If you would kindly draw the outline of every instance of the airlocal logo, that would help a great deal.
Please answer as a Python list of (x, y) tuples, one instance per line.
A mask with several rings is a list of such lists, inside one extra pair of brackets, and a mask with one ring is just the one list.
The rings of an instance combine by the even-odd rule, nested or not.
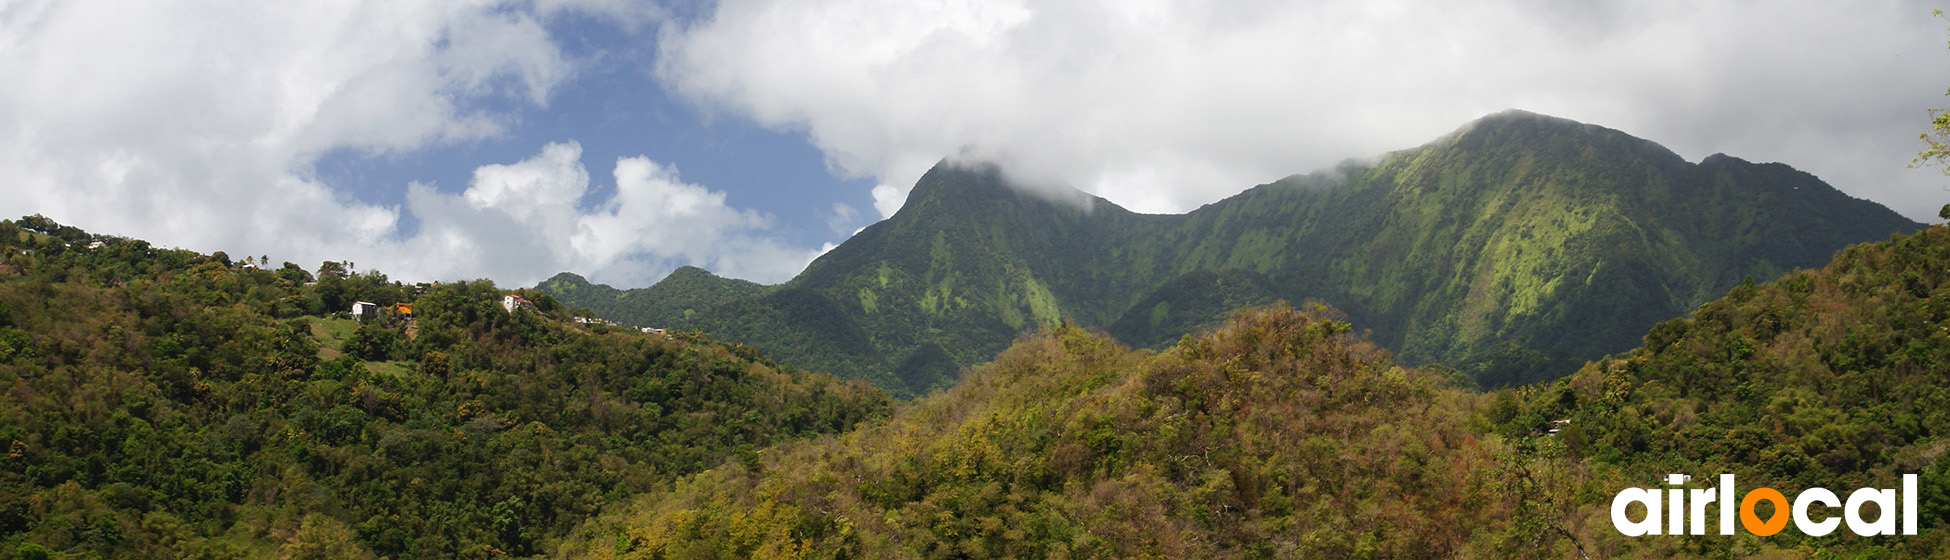
[[(1850, 530), (1861, 536), (1896, 535), (1898, 491), (1887, 489), (1861, 488), (1851, 493), (1845, 503), (1825, 488), (1810, 488), (1797, 495), (1791, 504), (1779, 490), (1763, 487), (1747, 492), (1734, 508), (1735, 478), (1733, 474), (1721, 474), (1718, 488), (1695, 489), (1669, 488), (1662, 492), (1654, 488), (1628, 488), (1618, 493), (1612, 502), (1611, 519), (1616, 529), (1626, 536), (1660, 535), (1663, 528), (1668, 535), (1706, 535), (1707, 505), (1715, 505), (1718, 515), (1718, 535), (1733, 535), (1736, 510), (1742, 527), (1755, 535), (1770, 536), (1783, 530), (1791, 517), (1799, 531), (1811, 536), (1829, 535), (1845, 520)], [(1902, 535), (1917, 535), (1917, 474), (1904, 474), (1900, 494)], [(1810, 506), (1817, 505), (1843, 509), (1841, 518), (1830, 515), (1817, 522), (1811, 517)], [(1641, 504), (1645, 510), (1645, 519), (1634, 521), (1628, 518), (1628, 505)], [(1762, 501), (1771, 502), (1773, 514), (1764, 521), (1759, 516), (1755, 507)], [(1878, 511), (1876, 520), (1863, 520), (1863, 505), (1876, 503)], [(1667, 478), (1667, 485), (1680, 486), (1686, 482), (1687, 476), (1672, 473)]]

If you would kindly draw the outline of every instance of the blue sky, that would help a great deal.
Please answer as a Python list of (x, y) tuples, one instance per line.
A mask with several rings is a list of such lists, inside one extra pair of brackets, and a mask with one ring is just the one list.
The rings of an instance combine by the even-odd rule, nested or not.
[(1000, 161), (1033, 183), (1073, 185), (1141, 212), (1184, 212), (1260, 183), (1424, 143), (1484, 115), (1514, 107), (1604, 125), (1659, 142), (1695, 161), (1713, 153), (1789, 164), (1922, 221), (1950, 198), (1940, 172), (1907, 168), (1922, 130), (1950, 83), (1946, 22), (1929, 3), (1724, 2), (1494, 0), (1466, 5), (1422, 0), (1296, 2), (859, 0), (741, 0), (665, 3), (614, 0), (175, 2), (17, 0), (0, 4), (0, 74), (16, 78), (0, 89), (0, 215), (42, 214), (96, 232), (144, 238), (160, 244), (303, 263), (345, 259), (408, 281), (489, 278), (514, 287), (567, 270), (622, 287), (646, 286), (681, 264), (768, 283), (787, 280), (824, 250), (899, 208), (910, 185), (937, 160), (955, 153)]
[[(400, 205), (406, 201), (402, 184), (418, 180), (448, 194), (466, 190), (476, 168), (485, 162), (515, 162), (529, 156), (548, 142), (578, 141), (583, 149), (580, 162), (597, 171), (624, 157), (643, 156), (676, 167), (684, 181), (724, 192), (728, 206), (755, 210), (768, 216), (768, 233), (809, 248), (840, 242), (872, 221), (871, 180), (828, 169), (823, 154), (796, 131), (759, 126), (748, 119), (711, 113), (681, 99), (672, 99), (654, 75), (656, 35), (660, 27), (566, 13), (543, 22), (566, 56), (582, 63), (575, 75), (552, 92), (545, 107), (500, 97), (479, 100), (478, 107), (507, 116), (508, 130), (498, 137), (426, 147), (409, 154), (379, 154), (351, 148), (328, 151), (313, 166), (318, 179), (367, 204)], [(598, 177), (577, 205), (586, 210), (615, 195), (615, 183)], [(418, 232), (417, 219), (403, 215), (398, 235), (409, 238)], [(690, 23), (697, 14), (663, 14), (673, 26)], [(634, 284), (645, 279), (616, 279)]]

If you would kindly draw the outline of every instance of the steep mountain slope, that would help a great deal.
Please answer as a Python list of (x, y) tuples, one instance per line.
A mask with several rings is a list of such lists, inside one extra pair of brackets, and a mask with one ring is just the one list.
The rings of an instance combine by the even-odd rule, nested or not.
[(1693, 165), (1660, 146), (1613, 130), (1515, 111), (1486, 118), (1429, 145), (1389, 155), (1373, 166), (1348, 166), (1339, 178), (1300, 177), (1261, 187), (1193, 212), (1170, 246), (1193, 248), (1170, 259), (1189, 269), (1243, 268), (1267, 275), (1285, 298), (1322, 298), (1374, 330), (1376, 340), (1413, 362), (1465, 363), (1514, 346), (1581, 361), (1630, 348), (1650, 324), (1683, 314), (1749, 276), (1766, 281), (1791, 268), (1820, 265), (1847, 243), (1880, 239), (1919, 226), (1874, 203), (1850, 198), (1813, 177), (1779, 164), (1756, 165), (1719, 154)]
[(1279, 300), (1283, 292), (1258, 273), (1236, 269), (1228, 268), (1214, 271), (1201, 270), (1187, 273), (1163, 284), (1133, 304), (1125, 314), (1106, 329), (1118, 339), (1134, 346), (1159, 347), (1177, 341), (1180, 336), (1211, 325), (1215, 320), (1239, 308), (1263, 305)]
[[(1131, 242), (1127, 230), (1166, 224), (1165, 220), (1134, 214), (1101, 199), (1073, 191), (1059, 200), (1010, 187), (1003, 171), (991, 165), (960, 166), (943, 163), (922, 177), (901, 213), (868, 228), (810, 265), (790, 286), (817, 291), (840, 303), (869, 335), (875, 350), (898, 369), (894, 372), (908, 387), (920, 390), (948, 385), (958, 367), (987, 360), (1017, 334), (1070, 317), (1087, 324), (1106, 324), (1121, 312), (1130, 294), (1145, 288), (1149, 280), (1128, 270), (1129, 262), (1118, 253)], [(930, 355), (948, 355), (955, 367), (924, 369)]]
[[(759, 300), (699, 310), (686, 326), (728, 327), (762, 306), (775, 326), (747, 327), (728, 337), (755, 345), (787, 362), (902, 383), (893, 389), (919, 392), (946, 385), (956, 367), (982, 362), (1026, 329), (1067, 317), (1137, 344), (1157, 345), (1219, 320), (1235, 304), (1318, 299), (1340, 308), (1410, 363), (1440, 362), (1463, 367), (1487, 384), (1503, 384), (1562, 374), (1579, 361), (1630, 348), (1649, 325), (1687, 312), (1749, 276), (1765, 281), (1793, 268), (1818, 265), (1847, 243), (1878, 239), (1919, 226), (1879, 205), (1849, 197), (1806, 174), (1778, 164), (1755, 164), (1719, 155), (1692, 164), (1656, 144), (1602, 127), (1511, 111), (1480, 120), (1428, 145), (1387, 155), (1372, 164), (1355, 164), (1257, 187), (1184, 215), (1136, 215), (1101, 199), (1059, 187), (1020, 188), (995, 166), (942, 163), (919, 180), (905, 208), (822, 257), (787, 285), (824, 296), (819, 317), (795, 317)], [(860, 330), (865, 340), (834, 351), (803, 344), (826, 329)]]

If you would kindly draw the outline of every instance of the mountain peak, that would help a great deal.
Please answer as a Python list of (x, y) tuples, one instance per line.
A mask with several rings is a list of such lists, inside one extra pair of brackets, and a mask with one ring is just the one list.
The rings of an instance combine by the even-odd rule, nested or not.
[(1057, 180), (1026, 180), (1000, 163), (988, 160), (949, 158), (941, 160), (919, 179), (910, 192), (901, 212), (934, 208), (957, 211), (985, 208), (1000, 201), (1019, 201), (1028, 198), (1081, 210), (1087, 213), (1111, 203)]
[(688, 265), (684, 265), (674, 270), (665, 277), (663, 281), (669, 281), (673, 279), (677, 279), (681, 280), (693, 278), (704, 278), (715, 279), (720, 277), (706, 270), (696, 266)]
[(907, 207), (919, 202), (945, 196), (966, 196), (976, 193), (995, 194), (1007, 191), (1006, 182), (999, 164), (985, 161), (958, 161), (952, 158), (943, 158), (925, 173), (916, 183), (908, 195)]
[(1508, 146), (1524, 146), (1542, 151), (1566, 153), (1571, 149), (1591, 149), (1600, 153), (1633, 154), (1676, 163), (1685, 161), (1682, 157), (1660, 144), (1608, 127), (1517, 109), (1510, 109), (1480, 118), (1465, 125), (1429, 146), (1444, 145), (1465, 150), (1498, 149)]
[(1565, 118), (1517, 109), (1509, 109), (1482, 117), (1461, 127), (1453, 135), (1459, 137), (1484, 134), (1505, 134), (1520, 132), (1532, 135), (1610, 135), (1629, 136), (1622, 132), (1601, 126)]
[(703, 286), (715, 290), (722, 286), (731, 286), (731, 290), (738, 293), (755, 292), (762, 289), (764, 285), (746, 280), (723, 277), (696, 266), (686, 265), (675, 269), (663, 279), (652, 285), (652, 289), (667, 290), (688, 290)]
[(588, 285), (590, 284), (584, 276), (570, 272), (561, 272), (543, 281), (541, 284), (555, 284)]

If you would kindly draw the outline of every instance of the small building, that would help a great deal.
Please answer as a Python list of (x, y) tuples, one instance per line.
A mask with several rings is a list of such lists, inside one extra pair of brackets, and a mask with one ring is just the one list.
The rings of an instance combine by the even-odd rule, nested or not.
[(413, 315), (413, 304), (401, 302), (393, 305), (393, 312), (400, 315)]
[(351, 308), (351, 315), (356, 319), (362, 319), (370, 317), (376, 317), (379, 307), (375, 303), (360, 301), (356, 301)]
[(520, 296), (513, 294), (507, 294), (501, 299), (501, 304), (508, 313), (512, 313), (519, 308), (533, 308), (532, 304)]

